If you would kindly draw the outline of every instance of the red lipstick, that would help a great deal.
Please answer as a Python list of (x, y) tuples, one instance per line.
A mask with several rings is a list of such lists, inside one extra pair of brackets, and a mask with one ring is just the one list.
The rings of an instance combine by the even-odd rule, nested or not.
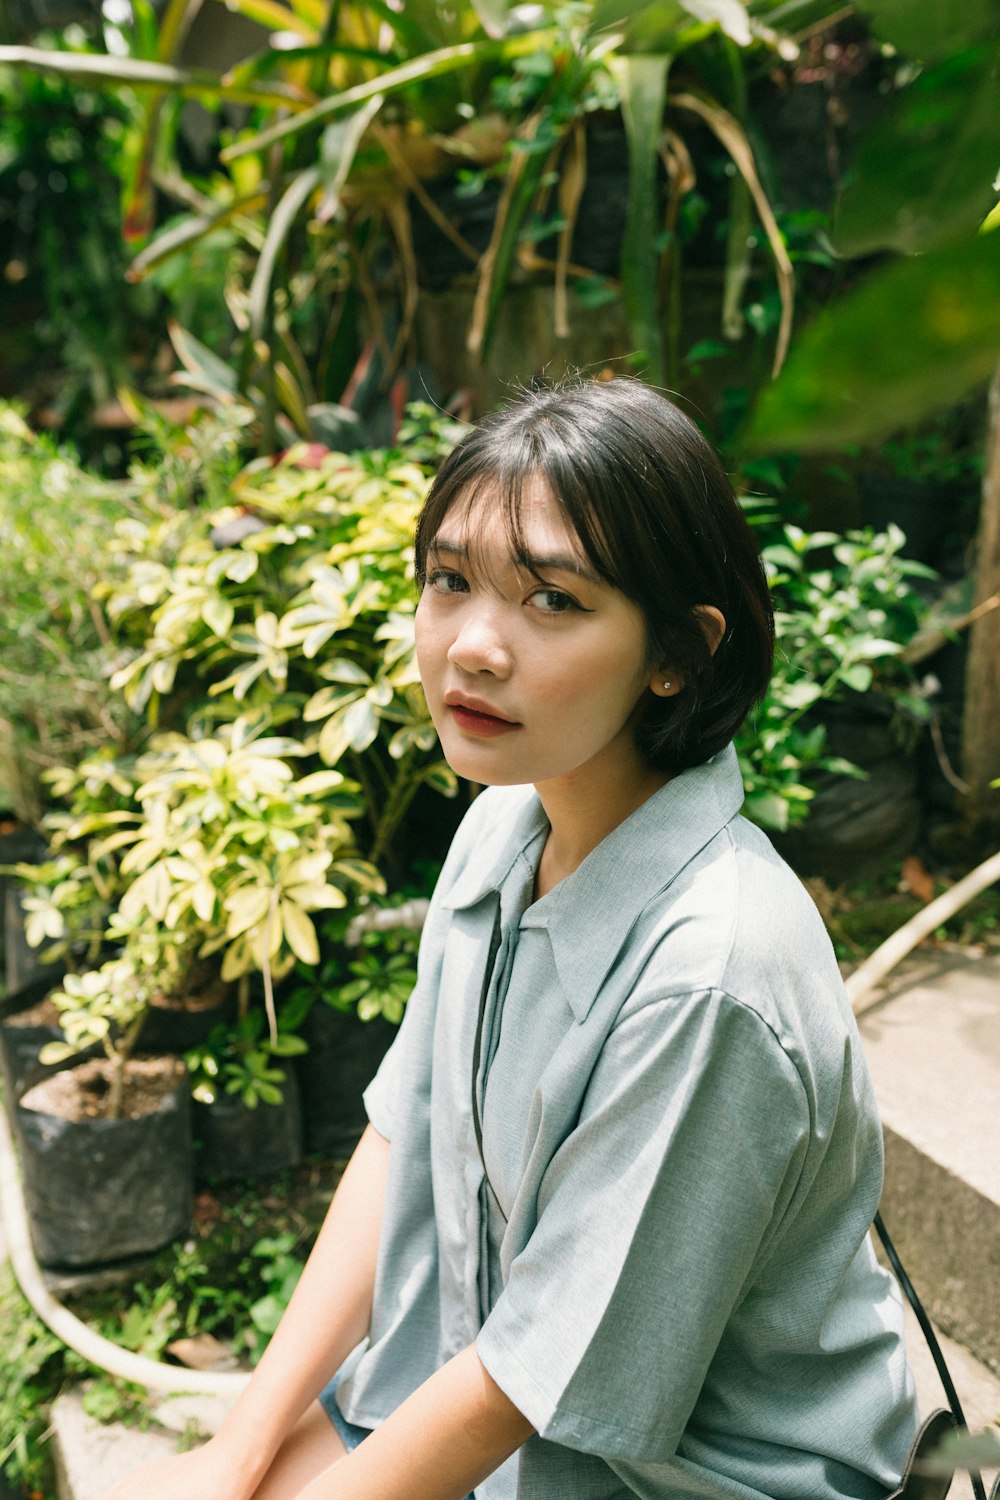
[(497, 713), (484, 701), (453, 692), (445, 695), (445, 703), (457, 725), (465, 731), (481, 737), (492, 737), (502, 735), (521, 727), (517, 721), (513, 721)]

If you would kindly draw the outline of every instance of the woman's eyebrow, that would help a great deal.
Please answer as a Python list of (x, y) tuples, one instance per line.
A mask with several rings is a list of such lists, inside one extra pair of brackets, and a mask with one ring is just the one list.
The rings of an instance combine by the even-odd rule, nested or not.
[[(534, 574), (545, 570), (566, 571), (599, 585), (604, 581), (578, 557), (572, 554), (540, 554), (525, 552), (515, 560)], [(470, 550), (465, 544), (438, 537), (428, 547), (428, 552), (446, 553), (465, 558), (469, 558)]]

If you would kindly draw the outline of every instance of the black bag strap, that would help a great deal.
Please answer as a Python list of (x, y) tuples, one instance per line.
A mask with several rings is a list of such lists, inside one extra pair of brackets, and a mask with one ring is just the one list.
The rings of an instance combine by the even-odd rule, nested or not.
[[(921, 1472), (921, 1463), (939, 1444), (948, 1431), (968, 1430), (963, 1410), (940, 1345), (928, 1315), (907, 1273), (886, 1229), (880, 1213), (875, 1213), (874, 1226), (895, 1275), (915, 1314), (928, 1346), (951, 1410), (938, 1409), (922, 1424), (911, 1450), (899, 1489), (887, 1500), (944, 1500), (950, 1487), (952, 1475), (930, 1475)], [(969, 1469), (975, 1500), (988, 1500), (979, 1470)], [(1000, 1492), (1000, 1477), (991, 1492), (990, 1500), (996, 1500)]]

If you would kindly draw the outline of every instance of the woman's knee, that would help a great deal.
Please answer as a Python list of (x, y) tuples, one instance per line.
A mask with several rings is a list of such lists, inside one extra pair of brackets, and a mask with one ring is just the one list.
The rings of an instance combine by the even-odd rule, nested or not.
[(264, 1478), (254, 1493), (253, 1500), (294, 1500), (310, 1482), (347, 1454), (342, 1441), (319, 1402), (314, 1402), (285, 1439)]

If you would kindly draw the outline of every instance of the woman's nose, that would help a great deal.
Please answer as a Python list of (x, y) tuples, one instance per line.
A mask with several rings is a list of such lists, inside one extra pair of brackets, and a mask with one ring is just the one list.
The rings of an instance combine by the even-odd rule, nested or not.
[(510, 651), (493, 611), (485, 608), (466, 613), (447, 653), (449, 662), (467, 672), (488, 672), (497, 677), (505, 677), (509, 674), (511, 661)]

